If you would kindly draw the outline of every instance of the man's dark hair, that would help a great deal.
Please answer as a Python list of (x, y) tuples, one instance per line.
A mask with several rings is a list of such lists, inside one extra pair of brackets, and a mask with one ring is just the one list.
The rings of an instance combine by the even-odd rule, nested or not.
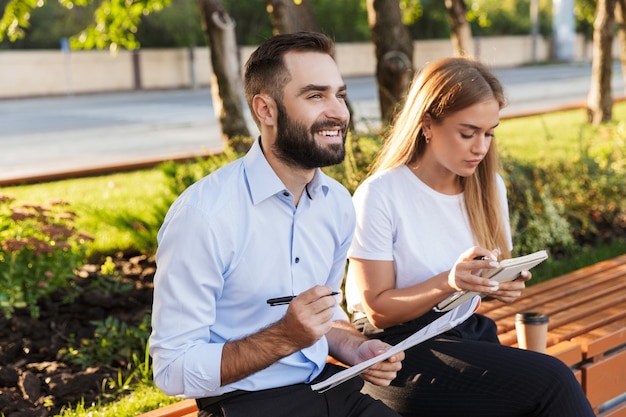
[[(244, 71), (244, 89), (246, 100), (252, 110), (252, 100), (255, 95), (264, 92), (276, 100), (282, 100), (282, 87), (290, 81), (290, 75), (285, 67), (283, 58), (286, 53), (291, 51), (300, 52), (318, 52), (334, 56), (333, 43), (331, 39), (321, 33), (311, 32), (298, 32), (294, 33), (276, 35), (264, 41), (251, 55), (246, 63)], [(253, 111), (253, 118), (257, 119)]]

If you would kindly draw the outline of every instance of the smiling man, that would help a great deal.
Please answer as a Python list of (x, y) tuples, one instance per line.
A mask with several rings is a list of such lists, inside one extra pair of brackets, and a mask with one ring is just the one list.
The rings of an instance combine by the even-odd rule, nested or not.
[[(199, 416), (251, 417), (256, 416), (399, 416), (381, 403), (359, 392), (364, 382), (359, 377), (321, 394), (312, 390), (310, 384), (330, 376), (341, 368), (326, 363), (328, 354), (347, 364), (355, 364), (385, 351), (390, 345), (365, 338), (350, 325), (334, 294), (340, 290), (345, 269), (346, 256), (355, 225), (355, 214), (348, 191), (318, 168), (342, 162), (349, 118), (345, 84), (332, 57), (332, 41), (319, 33), (296, 33), (276, 36), (261, 44), (246, 63), (244, 82), (246, 98), (261, 134), (246, 156), (218, 170), (188, 188), (171, 207), (159, 232), (150, 353), (154, 360), (154, 376), (157, 386), (168, 394), (198, 399)], [(388, 385), (400, 368), (404, 354), (395, 355), (363, 373), (361, 377), (377, 385)], [(274, 305), (270, 299), (281, 297), (288, 300)]]

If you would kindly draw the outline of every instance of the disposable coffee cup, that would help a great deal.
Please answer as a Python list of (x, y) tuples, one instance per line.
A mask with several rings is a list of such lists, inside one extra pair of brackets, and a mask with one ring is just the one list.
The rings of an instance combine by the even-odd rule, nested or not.
[(547, 344), (548, 316), (542, 313), (536, 312), (526, 312), (522, 313), (517, 313), (515, 317), (515, 323), (518, 342), (518, 348), (525, 349), (545, 353)]

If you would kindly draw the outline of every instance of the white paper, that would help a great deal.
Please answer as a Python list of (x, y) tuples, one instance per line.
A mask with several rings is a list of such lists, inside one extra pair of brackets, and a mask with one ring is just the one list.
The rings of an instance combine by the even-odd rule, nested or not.
[(478, 296), (475, 297), (443, 315), (434, 321), (380, 355), (350, 367), (318, 383), (311, 385), (311, 388), (316, 391), (323, 392), (336, 386), (347, 380), (356, 376), (368, 368), (394, 355), (433, 337), (451, 329), (464, 321), (472, 315), (479, 308), (481, 298)]

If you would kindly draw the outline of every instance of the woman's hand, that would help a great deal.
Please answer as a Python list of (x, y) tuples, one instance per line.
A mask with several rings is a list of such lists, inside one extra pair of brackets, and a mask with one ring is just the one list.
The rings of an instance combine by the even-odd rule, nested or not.
[(497, 256), (497, 251), (491, 251), (478, 247), (472, 247), (461, 255), (457, 260), (448, 275), (448, 285), (455, 290), (468, 290), (483, 293), (493, 294), (500, 290), (500, 283), (494, 280), (483, 278), (479, 275), (483, 269), (490, 269), (498, 267)]
[(529, 271), (522, 271), (519, 277), (512, 281), (500, 283), (498, 291), (490, 293), (489, 295), (494, 298), (505, 303), (510, 303), (514, 301), (521, 296), (522, 292), (525, 287), (525, 282), (531, 279), (533, 277)]

